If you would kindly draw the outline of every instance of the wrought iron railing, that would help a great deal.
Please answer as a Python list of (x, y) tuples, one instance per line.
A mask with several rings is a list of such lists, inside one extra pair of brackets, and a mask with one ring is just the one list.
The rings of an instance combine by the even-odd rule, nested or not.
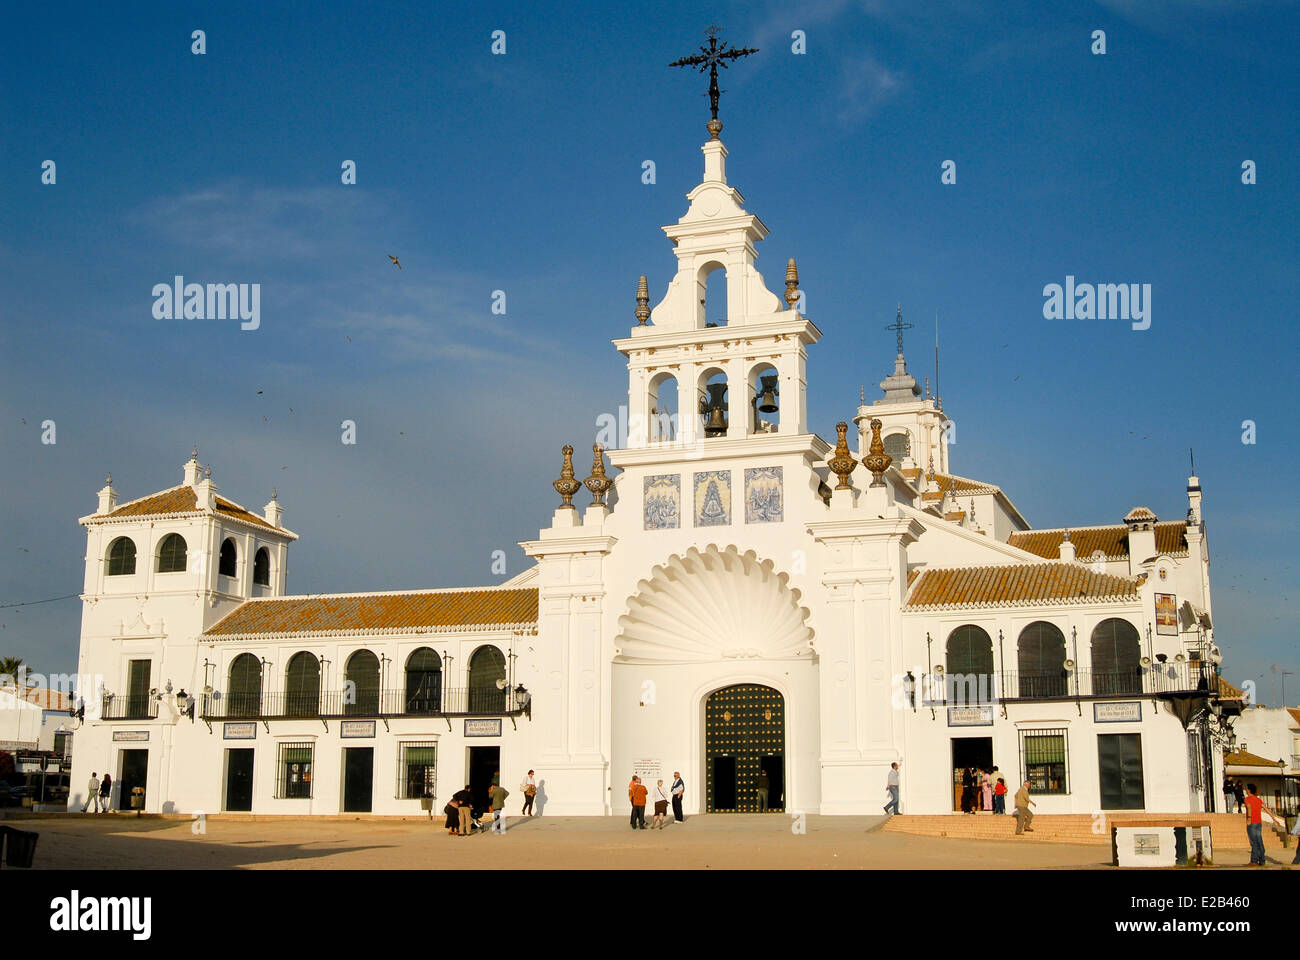
[(1005, 671), (982, 674), (931, 673), (923, 675), (919, 682), (920, 701), (927, 706), (972, 705), (1019, 700), (1099, 699), (1132, 696), (1174, 695), (1202, 693), (1208, 696), (1217, 694), (1217, 671), (1207, 660), (1162, 663), (1121, 671), (1060, 670), (1056, 671)]
[(102, 697), (101, 720), (121, 720), (152, 719), (158, 715), (158, 703), (155, 697), (149, 694), (116, 695), (106, 694)]
[(268, 719), (445, 716), (468, 715), (508, 716), (523, 713), (526, 706), (515, 693), (523, 693), (522, 688), (497, 689), (493, 687), (448, 688), (438, 691), (409, 691), (402, 689), (304, 692), (280, 692), (220, 694), (216, 693), (205, 698), (201, 715), (207, 719)]

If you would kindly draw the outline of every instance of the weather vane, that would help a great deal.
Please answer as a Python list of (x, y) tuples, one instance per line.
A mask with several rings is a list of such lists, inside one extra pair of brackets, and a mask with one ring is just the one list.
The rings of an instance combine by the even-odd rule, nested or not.
[(892, 330), (896, 331), (897, 341), (897, 349), (899, 356), (903, 355), (903, 330), (910, 329), (915, 325), (903, 321), (901, 311), (901, 303), (898, 307), (897, 315), (895, 323), (885, 327), (886, 330)]
[(723, 125), (718, 118), (718, 110), (721, 91), (718, 85), (718, 67), (729, 68), (727, 61), (739, 59), (758, 52), (757, 48), (736, 48), (728, 49), (728, 42), (718, 40), (719, 27), (712, 25), (704, 32), (708, 39), (708, 46), (700, 46), (700, 54), (682, 58), (669, 64), (674, 67), (683, 66), (698, 66), (701, 73), (707, 68), (710, 75), (709, 93), (712, 117), (707, 126), (713, 139), (717, 139)]

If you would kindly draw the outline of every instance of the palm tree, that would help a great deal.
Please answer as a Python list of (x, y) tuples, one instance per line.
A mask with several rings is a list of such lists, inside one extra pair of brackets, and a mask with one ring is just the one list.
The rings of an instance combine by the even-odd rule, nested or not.
[(8, 676), (16, 678), (23, 661), (21, 657), (4, 657), (0, 659), (0, 676)]

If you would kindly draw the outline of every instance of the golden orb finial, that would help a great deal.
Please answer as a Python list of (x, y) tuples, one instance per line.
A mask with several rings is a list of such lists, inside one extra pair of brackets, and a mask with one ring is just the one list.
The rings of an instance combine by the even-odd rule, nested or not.
[(847, 445), (846, 434), (848, 427), (847, 422), (841, 421), (836, 424), (837, 440), (833, 458), (828, 461), (828, 465), (832, 472), (840, 479), (835, 489), (850, 489), (849, 476), (857, 466), (857, 462), (852, 456)]
[(614, 482), (606, 475), (603, 457), (603, 446), (598, 442), (593, 444), (593, 462), (592, 473), (584, 482), (587, 489), (591, 492), (593, 499), (593, 505), (605, 506), (605, 495)]
[(637, 305), (635, 312), (638, 321), (638, 325), (645, 325), (650, 315), (648, 286), (647, 277), (641, 274), (638, 283), (636, 299)]
[(881, 434), (882, 422), (877, 418), (873, 418), (870, 422), (872, 436), (867, 457), (863, 458), (863, 463), (872, 474), (873, 478), (871, 487), (884, 486), (882, 478), (884, 473), (893, 462), (893, 458), (885, 452)]
[(567, 444), (562, 448), (563, 460), (561, 475), (552, 485), (562, 498), (562, 507), (572, 507), (572, 496), (583, 486), (575, 477), (572, 458), (573, 446)]

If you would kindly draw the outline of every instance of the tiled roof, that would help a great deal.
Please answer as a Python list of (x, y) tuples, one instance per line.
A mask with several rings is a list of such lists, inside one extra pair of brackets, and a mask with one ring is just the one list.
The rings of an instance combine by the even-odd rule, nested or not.
[(1244, 699), (1244, 691), (1236, 687), (1220, 676), (1218, 680), (1218, 695), (1220, 699)]
[(1280, 764), (1278, 760), (1270, 760), (1252, 753), (1243, 751), (1238, 751), (1224, 755), (1224, 765), (1251, 766), (1278, 768)]
[(29, 687), (16, 694), (19, 698), (33, 705), (47, 710), (66, 711), (72, 703), (70, 696), (64, 692), (44, 687)]
[[(185, 484), (121, 505), (109, 513), (93, 515), (95, 520), (198, 513), (197, 495), (193, 487)], [(260, 516), (227, 499), (216, 496), (216, 510), (220, 514), (282, 533), (288, 532), (273, 525)]]
[(1287, 708), (1287, 711), (1295, 722), (1300, 726), (1300, 709), (1294, 708)]
[[(1095, 527), (1068, 528), (1078, 561), (1088, 561), (1098, 552), (1111, 560), (1128, 558), (1128, 528), (1124, 525)], [(1064, 529), (1023, 531), (1011, 534), (1007, 541), (1009, 545), (1043, 557), (1055, 559), (1059, 557), (1059, 548), (1064, 536)], [(1174, 556), (1185, 555), (1188, 551), (1185, 520), (1154, 523), (1156, 553)]]
[(212, 639), (275, 635), (331, 635), (388, 632), (463, 632), (536, 625), (538, 614), (538, 591), (534, 588), (511, 589), (487, 588), (434, 591), (254, 599), (246, 601), (203, 634)]
[(1108, 599), (1132, 600), (1137, 598), (1139, 579), (1099, 574), (1080, 564), (1057, 562), (926, 570), (911, 591), (906, 607), (960, 607), (1072, 602)]
[(1138, 506), (1129, 511), (1124, 518), (1125, 522), (1141, 520), (1149, 520), (1154, 521), (1158, 519), (1155, 513), (1145, 506)]

